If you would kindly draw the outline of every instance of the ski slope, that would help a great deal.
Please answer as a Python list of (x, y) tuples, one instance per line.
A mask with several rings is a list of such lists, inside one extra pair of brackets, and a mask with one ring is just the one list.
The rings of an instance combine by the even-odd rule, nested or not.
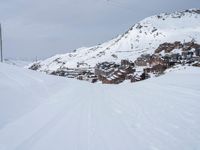
[(118, 85), (112, 85), (92, 84), (75, 80), (52, 76), (47, 75), (3, 64), (0, 65), (0, 150), (135, 150), (200, 150), (200, 144), (200, 68), (189, 67), (173, 70), (165, 75), (157, 78), (154, 78), (133, 84), (125, 83)]

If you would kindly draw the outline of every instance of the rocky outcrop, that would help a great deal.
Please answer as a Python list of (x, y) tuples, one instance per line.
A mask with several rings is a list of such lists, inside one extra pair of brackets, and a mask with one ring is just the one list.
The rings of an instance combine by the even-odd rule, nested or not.
[(39, 62), (37, 63), (35, 63), (30, 66), (29, 69), (34, 70), (38, 70), (41, 66)]

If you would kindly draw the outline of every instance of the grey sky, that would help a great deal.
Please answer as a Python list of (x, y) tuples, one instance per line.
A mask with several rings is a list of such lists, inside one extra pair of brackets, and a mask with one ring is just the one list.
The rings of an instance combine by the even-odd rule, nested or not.
[(124, 32), (135, 23), (140, 20), (151, 15), (163, 12), (171, 12), (177, 10), (192, 8), (200, 8), (200, 0), (0, 0), (0, 21), (3, 26), (3, 42), (4, 54), (7, 58), (26, 59), (35, 59), (37, 57), (42, 59), (58, 53), (65, 53), (77, 48), (84, 46), (91, 46), (111, 39), (119, 34)]

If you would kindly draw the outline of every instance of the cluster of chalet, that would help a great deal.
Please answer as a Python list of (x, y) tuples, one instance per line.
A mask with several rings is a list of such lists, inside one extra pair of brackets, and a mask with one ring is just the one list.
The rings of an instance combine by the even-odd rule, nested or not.
[(95, 75), (97, 76), (98, 80), (105, 84), (118, 84), (124, 81), (124, 80), (131, 79), (135, 71), (134, 67), (134, 63), (130, 61), (126, 60), (121, 60), (121, 64), (117, 64), (113, 62), (105, 62), (97, 64), (95, 68)]
[(69, 78), (75, 78), (79, 80), (83, 80), (88, 81), (92, 83), (93, 83), (97, 82), (97, 78), (94, 74), (93, 68), (69, 68), (64, 67), (57, 69), (57, 70), (50, 73), (52, 75), (63, 76)]
[[(143, 80), (149, 78), (152, 74), (157, 75), (163, 74), (166, 69), (172, 67), (177, 64), (188, 64), (200, 67), (200, 45), (193, 41), (185, 43), (182, 43), (178, 41), (173, 43), (164, 43), (159, 46), (152, 55), (148, 54), (144, 54), (137, 58), (134, 62), (127, 60), (121, 60), (121, 64), (117, 64), (113, 62), (105, 62), (99, 63), (93, 68), (70, 68), (62, 67), (52, 72), (46, 72), (49, 74), (68, 77), (69, 78), (74, 78), (87, 81), (94, 83), (100, 81), (105, 84), (118, 84), (126, 80), (130, 80), (131, 82), (135, 82)], [(41, 67), (38, 62), (30, 67), (30, 69), (35, 70)], [(54, 61), (59, 61), (58, 59)], [(80, 65), (82, 64), (77, 64)], [(142, 72), (141, 70), (142, 67)]]
[[(200, 45), (193, 42), (182, 43), (180, 42), (176, 42), (172, 43), (164, 43), (159, 46), (155, 51), (155, 53), (151, 55), (149, 54), (144, 54), (139, 57), (133, 62), (126, 60), (122, 60), (120, 65), (112, 62), (105, 62), (97, 64), (95, 68), (95, 75), (100, 82), (107, 84), (117, 84), (122, 82), (125, 80), (130, 80), (131, 82), (135, 82), (149, 78), (151, 73), (157, 76), (158, 75), (163, 74), (166, 69), (178, 64), (191, 64), (194, 66), (200, 66)], [(137, 68), (141, 68), (139, 67), (144, 68), (142, 72), (138, 74), (137, 69)]]
[(154, 73), (159, 74), (163, 73), (166, 69), (171, 67), (177, 64), (191, 64), (194, 66), (200, 66), (200, 45), (195, 43), (196, 42), (191, 42), (183, 43), (183, 44), (180, 42), (175, 42), (173, 43), (164, 43), (159, 46), (155, 51), (155, 54), (151, 55), (147, 54), (148, 55), (142, 55), (135, 61), (135, 65), (138, 66), (147, 66), (144, 70), (145, 73)]

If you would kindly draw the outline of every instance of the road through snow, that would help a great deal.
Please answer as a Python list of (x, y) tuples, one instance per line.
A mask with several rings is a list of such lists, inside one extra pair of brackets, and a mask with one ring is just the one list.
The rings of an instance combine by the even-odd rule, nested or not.
[[(4, 97), (0, 101), (1, 108), (6, 107), (0, 110), (1, 115), (0, 122), (0, 150), (134, 150), (200, 150), (200, 145), (200, 69), (191, 67), (184, 69), (172, 72), (160, 77), (132, 84), (126, 83), (118, 85), (110, 85), (92, 84), (85, 82), (51, 76), (46, 75), (6, 65), (0, 64), (0, 94), (6, 91), (8, 95), (4, 94)], [(32, 91), (32, 95), (28, 96), (24, 93)], [(27, 90), (17, 90), (23, 86)], [(27, 107), (27, 103), (34, 106)], [(15, 96), (17, 92), (20, 97)], [(6, 101), (9, 101), (10, 107)]]

